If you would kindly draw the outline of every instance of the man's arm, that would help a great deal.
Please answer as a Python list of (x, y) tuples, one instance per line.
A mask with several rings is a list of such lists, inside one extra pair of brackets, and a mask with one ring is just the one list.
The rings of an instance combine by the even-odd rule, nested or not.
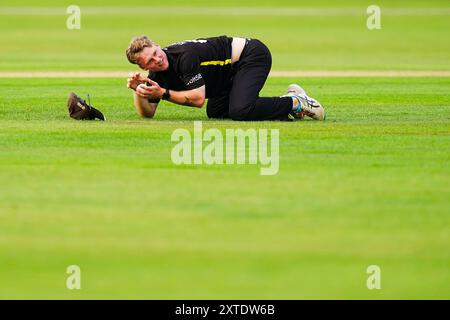
[[(170, 90), (170, 97), (168, 101), (178, 104), (200, 108), (204, 105), (206, 92), (205, 89), (205, 85), (201, 86), (201, 87), (194, 89), (182, 91), (178, 91)], [(152, 80), (148, 79), (147, 81), (152, 85), (142, 87), (143, 90), (139, 90), (139, 85), (137, 92), (144, 94), (141, 96), (144, 96), (161, 99), (164, 93), (165, 93), (165, 89), (159, 86), (159, 84)]]
[[(168, 101), (178, 104), (182, 105), (195, 107), (202, 108), (204, 104), (205, 100), (205, 85), (195, 89), (184, 91), (176, 91), (170, 90), (170, 97)], [(163, 88), (163, 93), (165, 91)]]
[(140, 97), (136, 91), (134, 93), (134, 104), (136, 107), (137, 111), (141, 117), (148, 118), (152, 118), (155, 114), (158, 103), (150, 103), (147, 99), (147, 98)]
[(147, 78), (141, 78), (140, 73), (136, 72), (129, 77), (127, 81), (127, 87), (133, 90), (134, 100), (134, 104), (136, 108), (138, 113), (143, 117), (148, 118), (152, 118), (155, 114), (158, 103), (150, 103), (145, 95), (145, 84), (144, 84), (147, 80)]

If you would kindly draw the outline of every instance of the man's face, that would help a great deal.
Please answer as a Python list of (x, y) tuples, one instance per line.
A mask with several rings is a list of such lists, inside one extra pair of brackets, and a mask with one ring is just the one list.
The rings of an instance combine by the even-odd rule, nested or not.
[(153, 45), (152, 47), (145, 47), (139, 55), (138, 61), (138, 65), (144, 70), (156, 72), (163, 71), (167, 70), (169, 66), (166, 53), (157, 45)]

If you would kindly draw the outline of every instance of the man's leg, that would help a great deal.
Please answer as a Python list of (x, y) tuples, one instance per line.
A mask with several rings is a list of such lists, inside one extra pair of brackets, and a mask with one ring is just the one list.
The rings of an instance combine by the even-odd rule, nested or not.
[(209, 98), (208, 101), (206, 108), (206, 112), (208, 117), (211, 118), (217, 118), (221, 119), (225, 118), (229, 118), (229, 96), (227, 95), (222, 97), (216, 98)]
[(229, 115), (234, 120), (286, 120), (290, 111), (292, 110), (293, 102), (292, 97), (275, 97), (265, 98), (259, 97), (259, 92), (263, 87), (270, 71), (272, 61), (270, 51), (263, 43), (256, 39), (251, 39), (245, 46), (240, 59), (234, 66), (237, 70), (233, 78), (233, 82), (230, 97)]

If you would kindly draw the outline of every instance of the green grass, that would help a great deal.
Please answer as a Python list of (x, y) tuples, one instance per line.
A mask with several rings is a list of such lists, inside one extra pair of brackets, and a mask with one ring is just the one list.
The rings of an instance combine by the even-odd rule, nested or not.
[[(334, 70), (348, 69), (371, 70), (450, 70), (450, 44), (447, 31), (450, 27), (448, 1), (428, 1), (425, 6), (422, 1), (377, 1), (382, 9), (382, 30), (368, 30), (366, 26), (366, 9), (373, 1), (348, 0), (338, 4), (340, 8), (355, 8), (361, 11), (359, 15), (317, 16), (284, 16), (270, 15), (270, 9), (265, 15), (206, 15), (186, 14), (181, 10), (171, 10), (171, 6), (188, 6), (184, 1), (169, 1), (151, 2), (158, 7), (169, 8), (162, 14), (153, 14), (149, 3), (146, 8), (132, 13), (126, 11), (134, 8), (118, 0), (108, 2), (110, 7), (121, 6), (125, 9), (121, 14), (110, 15), (107, 8), (90, 13), (89, 7), (105, 5), (100, 1), (77, 1), (81, 8), (81, 30), (67, 30), (65, 9), (72, 1), (47, 1), (39, 2), (45, 8), (60, 8), (60, 15), (26, 15), (0, 16), (0, 70), (18, 71), (39, 70), (127, 70), (132, 69), (126, 59), (124, 52), (133, 36), (146, 34), (163, 46), (185, 39), (226, 34), (232, 36), (256, 37), (268, 44), (272, 51), (274, 59), (274, 69), (281, 70), (329, 69)], [(254, 0), (238, 1), (227, 1), (226, 6), (239, 12), (240, 7), (252, 7), (256, 10), (267, 8), (337, 8), (337, 4), (326, 1), (260, 1)], [(426, 8), (413, 15), (389, 15), (389, 8), (418, 8)], [(205, 8), (224, 7), (224, 2), (195, 1), (189, 6)], [(2, 6), (37, 6), (34, 1), (2, 2)], [(430, 15), (426, 13), (430, 7), (448, 11), (441, 15)]]
[[(123, 79), (0, 79), (0, 298), (267, 298), (271, 299), (330, 298), (415, 298), (450, 298), (449, 250), (450, 243), (449, 188), (450, 78), (317, 78), (301, 79), (271, 78), (264, 90), (264, 95), (279, 95), (291, 81), (299, 81), (328, 108), (329, 120), (324, 122), (303, 121), (294, 123), (213, 121), (206, 119), (204, 111), (163, 103), (153, 120), (138, 119)], [(203, 120), (203, 128), (278, 128), (280, 132), (280, 172), (274, 176), (259, 176), (259, 166), (244, 165), (218, 166), (176, 166), (170, 161), (171, 134), (176, 127), (192, 130), (194, 119)], [(91, 92), (94, 104), (106, 114), (108, 122), (77, 122), (68, 118), (65, 105), (66, 94), (71, 90), (80, 93)], [(66, 269), (69, 264), (80, 265), (82, 272), (82, 291), (70, 291), (65, 288)], [(372, 264), (380, 265), (382, 273), (382, 290), (369, 291), (366, 287), (366, 267)]]

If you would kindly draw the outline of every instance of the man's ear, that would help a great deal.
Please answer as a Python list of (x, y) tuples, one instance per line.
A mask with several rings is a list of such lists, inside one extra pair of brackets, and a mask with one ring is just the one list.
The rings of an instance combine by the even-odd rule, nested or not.
[(143, 70), (144, 70), (146, 69), (142, 67), (140, 63), (140, 61), (141, 63), (143, 59), (142, 58), (143, 52), (141, 51), (138, 56), (137, 63), (138, 61), (137, 65)]

